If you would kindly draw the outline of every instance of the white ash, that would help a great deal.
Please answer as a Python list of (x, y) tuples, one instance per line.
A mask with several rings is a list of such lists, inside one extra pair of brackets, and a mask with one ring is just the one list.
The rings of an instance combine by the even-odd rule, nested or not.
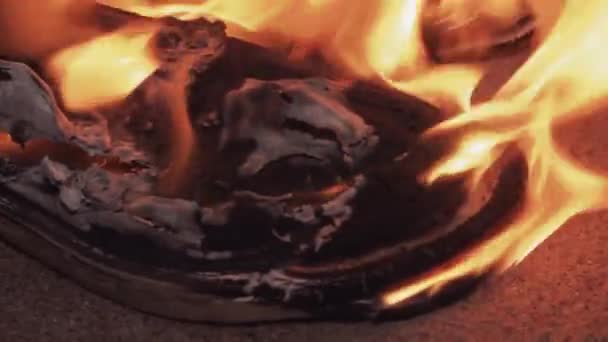
[(272, 227), (271, 232), (279, 241), (297, 246), (301, 252), (308, 251), (312, 247), (316, 253), (326, 244), (327, 244), (352, 216), (353, 210), (351, 203), (356, 197), (360, 190), (366, 186), (367, 182), (365, 176), (357, 174), (343, 191), (331, 199), (320, 198), (317, 203), (312, 203), (297, 205), (290, 202), (297, 200), (292, 193), (276, 196), (269, 196), (261, 195), (248, 191), (236, 191), (234, 200), (225, 202), (212, 207), (202, 207), (201, 212), (201, 222), (207, 230), (215, 226), (219, 229), (229, 223), (234, 212), (240, 208), (238, 203), (247, 203), (248, 206), (253, 207), (269, 215), (276, 221), (283, 219), (289, 219), (302, 224), (307, 228), (303, 231), (294, 231), (280, 232), (280, 227)]
[(24, 64), (0, 60), (0, 69), (5, 76), (0, 81), (0, 102), (3, 106), (0, 110), (0, 129), (11, 134), (15, 141), (22, 144), (33, 138), (39, 138), (62, 142), (66, 141), (73, 136), (74, 130), (73, 126), (60, 110), (50, 88), (36, 74), (31, 68)]
[(314, 249), (316, 253), (325, 245), (332, 240), (334, 236), (347, 221), (352, 217), (353, 209), (349, 204), (357, 195), (358, 189), (364, 186), (366, 182), (365, 177), (359, 176), (355, 178), (353, 187), (348, 189), (332, 200), (326, 203), (321, 206), (323, 216), (332, 218), (332, 223), (321, 228), (314, 239)]
[(265, 273), (259, 272), (225, 274), (214, 272), (204, 272), (196, 274), (204, 279), (241, 284), (243, 293), (255, 296), (256, 291), (262, 287), (266, 287), (283, 292), (282, 299), (286, 303), (300, 292), (312, 291), (311, 289), (322, 284), (323, 281), (317, 280), (294, 277), (288, 274), (284, 270), (274, 269)]
[[(81, 230), (88, 231), (94, 228), (114, 230), (123, 234), (145, 236), (162, 246), (198, 258), (203, 257), (200, 250), (203, 237), (200, 221), (200, 207), (194, 202), (150, 196), (153, 178), (144, 171), (123, 174), (113, 173), (94, 165), (84, 170), (72, 170), (60, 163), (45, 157), (39, 165), (25, 170), (4, 184), (10, 189), (38, 205), (47, 212), (51, 213), (67, 223)], [(129, 202), (127, 198), (136, 198)]]
[(0, 80), (0, 102), (3, 106), (0, 110), (0, 130), (9, 133), (16, 143), (23, 144), (32, 139), (39, 139), (65, 143), (73, 143), (82, 148), (90, 154), (100, 154), (106, 152), (109, 147), (109, 133), (104, 119), (98, 117), (95, 121), (83, 120), (70, 121), (60, 109), (50, 88), (32, 69), (25, 64), (0, 60), (0, 70), (4, 76)]
[(60, 186), (66, 182), (74, 173), (68, 169), (68, 167), (60, 163), (55, 162), (51, 161), (48, 157), (44, 157), (40, 165), (43, 174), (48, 182), (55, 186)]
[(262, 81), (254, 79), (247, 79), (241, 88), (230, 92), (226, 96), (221, 114), (224, 128), (221, 134), (220, 147), (236, 141), (255, 141), (256, 146), (239, 169), (239, 175), (243, 177), (254, 175), (271, 162), (295, 156), (306, 156), (327, 164), (336, 163), (352, 168), (373, 151), (378, 143), (379, 139), (373, 127), (369, 125), (359, 116), (347, 108), (345, 99), (339, 91), (340, 87), (332, 81), (321, 79), (289, 79), (277, 81)]
[(60, 193), (60, 201), (72, 212), (95, 210), (111, 210), (116, 211), (122, 209), (125, 194), (134, 188), (138, 191), (150, 191), (150, 185), (145, 185), (145, 175), (139, 174), (115, 174), (105, 170), (96, 165), (90, 167), (83, 171), (77, 171), (71, 170), (62, 164), (51, 160), (45, 156), (40, 165), (40, 171), (45, 181), (50, 185), (56, 188)]

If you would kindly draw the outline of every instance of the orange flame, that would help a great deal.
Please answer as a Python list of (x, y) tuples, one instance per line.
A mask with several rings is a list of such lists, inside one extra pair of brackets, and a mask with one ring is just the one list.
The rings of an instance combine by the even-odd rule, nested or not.
[[(608, 72), (605, 62), (608, 52), (600, 43), (608, 34), (608, 27), (604, 24), (608, 17), (608, 6), (601, 0), (584, 2), (566, 1), (558, 22), (537, 51), (500, 91), (493, 100), (475, 107), (435, 128), (434, 132), (448, 130), (474, 123), (486, 124), (483, 131), (464, 137), (459, 149), (439, 163), (429, 172), (427, 181), (433, 181), (442, 176), (470, 171), (474, 174), (485, 171), (501, 154), (495, 150), (506, 143), (517, 143), (526, 155), (529, 167), (527, 196), (524, 209), (515, 221), (503, 232), (462, 255), (456, 260), (428, 273), (396, 290), (385, 294), (382, 301), (387, 305), (394, 305), (421, 293), (431, 294), (453, 281), (468, 275), (479, 275), (491, 270), (502, 271), (518, 263), (571, 217), (582, 212), (605, 208), (608, 191), (608, 178), (584, 168), (561, 152), (552, 137), (552, 126), (556, 123), (586, 114), (597, 101), (608, 96), (608, 87), (605, 82)], [(511, 127), (507, 130), (493, 126), (491, 122), (500, 122), (502, 127)]]
[[(265, 0), (251, 1), (229, 0), (213, 0), (195, 3), (188, 1), (172, 1), (157, 4), (153, 1), (105, 0), (99, 2), (151, 17), (174, 16), (185, 20), (205, 16), (215, 17), (228, 23), (228, 33), (233, 36), (264, 43), (267, 39), (266, 33), (280, 34), (297, 43), (310, 49), (320, 49), (330, 58), (345, 64), (361, 75), (370, 76), (377, 73), (390, 74), (407, 65), (416, 65), (425, 61), (420, 35), (418, 19), (424, 0), (380, 0), (373, 3), (329, 0)], [(250, 35), (253, 30), (258, 35)]]
[(68, 45), (88, 40), (100, 33), (95, 26), (94, 14), (95, 0), (47, 0), (43, 1), (35, 0), (1, 0), (0, 5), (0, 32), (2, 32), (2, 38), (0, 42), (0, 55), (13, 59), (24, 60), (22, 59), (32, 60), (42, 58)]
[[(268, 33), (277, 33), (308, 49), (321, 49), (329, 60), (345, 65), (359, 76), (381, 79), (396, 88), (419, 96), (444, 108), (457, 108), (461, 113), (429, 131), (433, 134), (475, 125), (476, 129), (462, 138), (457, 148), (420, 177), (423, 182), (431, 183), (443, 177), (458, 174), (470, 175), (470, 191), (474, 192), (478, 180), (497, 160), (507, 145), (517, 144), (526, 156), (529, 168), (527, 192), (523, 209), (513, 223), (501, 233), (481, 243), (441, 266), (384, 294), (381, 299), (385, 305), (395, 305), (420, 294), (431, 294), (455, 280), (496, 270), (502, 271), (519, 262), (572, 216), (587, 210), (603, 208), (608, 189), (607, 178), (583, 168), (559, 150), (552, 136), (553, 124), (586, 114), (590, 106), (608, 96), (608, 51), (603, 41), (608, 35), (608, 6), (604, 0), (573, 1), (528, 0), (537, 18), (539, 48), (493, 98), (481, 104), (471, 105), (471, 96), (488, 67), (484, 63), (434, 66), (427, 58), (421, 36), (421, 12), (425, 5), (424, 0), (389, 0), (367, 1), (332, 0), (211, 0), (195, 3), (191, 1), (166, 1), (105, 0), (101, 2), (150, 17), (173, 16), (183, 19), (211, 16), (227, 21), (230, 35), (266, 42)], [(119, 32), (56, 55), (53, 65), (63, 66), (60, 76), (65, 103), (73, 108), (84, 109), (125, 96), (155, 68), (155, 63), (144, 57), (143, 47), (148, 36), (129, 39)], [(493, 0), (476, 4), (500, 20), (513, 10), (508, 1)], [(92, 75), (91, 70), (113, 70), (105, 83), (98, 80), (100, 74)], [(458, 7), (468, 1), (458, 0), (449, 3)], [(90, 57), (108, 53), (102, 58)]]
[(123, 99), (157, 69), (159, 64), (149, 53), (147, 47), (155, 32), (156, 27), (147, 27), (136, 30), (130, 28), (104, 35), (90, 41), (63, 50), (51, 57), (48, 67), (50, 72), (60, 82), (60, 92), (65, 108), (74, 111), (82, 111)]
[[(110, 33), (98, 34), (88, 40), (67, 47), (50, 56), (46, 62), (46, 70), (58, 84), (59, 95), (65, 108), (70, 111), (79, 112), (96, 109), (123, 100), (160, 67), (160, 61), (155, 57), (151, 47), (155, 36), (161, 27), (159, 22), (147, 20), (135, 20), (122, 28)], [(180, 68), (174, 71), (170, 80), (159, 79), (154, 83), (155, 91), (160, 94), (159, 105), (167, 105), (172, 121), (172, 161), (163, 174), (161, 184), (166, 192), (174, 192), (179, 184), (178, 176), (186, 167), (190, 159), (193, 139), (193, 133), (187, 109), (187, 98), (186, 91), (189, 66), (193, 61), (182, 61)], [(55, 0), (66, 7), (71, 0)]]

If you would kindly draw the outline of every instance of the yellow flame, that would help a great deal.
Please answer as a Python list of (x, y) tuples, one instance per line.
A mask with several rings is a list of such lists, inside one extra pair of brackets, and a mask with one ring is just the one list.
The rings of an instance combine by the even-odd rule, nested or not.
[(150, 56), (148, 50), (148, 44), (154, 33), (151, 29), (133, 32), (129, 29), (101, 36), (92, 40), (63, 50), (51, 57), (48, 66), (49, 72), (60, 82), (60, 93), (64, 104), (67, 109), (75, 111), (80, 111), (89, 109), (125, 98), (129, 94), (150, 75), (157, 69), (159, 63)]
[[(560, 151), (552, 138), (552, 127), (555, 123), (583, 115), (589, 111), (587, 107), (608, 96), (608, 69), (605, 63), (608, 51), (601, 43), (608, 34), (608, 7), (605, 1), (594, 0), (584, 2), (566, 1), (560, 18), (543, 44), (497, 95), (495, 100), (472, 109), (436, 128), (443, 131), (473, 123), (485, 123), (485, 129), (491, 132), (502, 131), (501, 135), (476, 135), (464, 137), (461, 147), (431, 171), (431, 181), (443, 175), (483, 169), (487, 166), (486, 158), (496, 159), (499, 155), (490, 153), (495, 147), (506, 142), (518, 143), (526, 155), (529, 169), (525, 207), (514, 222), (501, 233), (467, 252), (458, 259), (426, 274), (383, 296), (385, 305), (393, 305), (422, 293), (431, 294), (453, 281), (468, 275), (476, 275), (492, 270), (504, 270), (520, 261), (571, 217), (584, 211), (605, 208), (608, 191), (608, 178), (585, 169)], [(500, 122), (502, 127), (511, 127), (506, 131), (492, 126), (491, 122)], [(475, 148), (470, 147), (471, 138), (475, 143)]]
[(0, 5), (0, 31), (2, 35), (0, 42), (0, 56), (18, 60), (36, 60), (47, 56), (66, 46), (91, 39), (100, 33), (99, 29), (95, 26), (94, 14), (95, 0), (47, 0), (43, 1), (35, 0), (1, 0)]
[(381, 74), (385, 75), (389, 75), (396, 71), (398, 67), (405, 65), (414, 66), (421, 60), (421, 56), (424, 50), (421, 44), (415, 43), (420, 41), (420, 36), (418, 19), (422, 4), (422, 0), (390, 0), (385, 2), (378, 15), (382, 18), (374, 28), (367, 36), (368, 42), (366, 50), (368, 54), (367, 59), (372, 69)]
[[(420, 34), (419, 16), (424, 4), (424, 0), (380, 0), (372, 2), (356, 2), (341, 0), (264, 0), (252, 1), (230, 0), (212, 0), (201, 3), (193, 3), (185, 1), (172, 1), (162, 4), (151, 4), (145, 1), (105, 0), (101, 2), (147, 16), (160, 17), (169, 15), (184, 19), (192, 19), (203, 16), (221, 19), (228, 24), (228, 34), (264, 44), (266, 33), (281, 34), (300, 45), (312, 49), (320, 49), (331, 59), (345, 64), (362, 76), (370, 76), (377, 73), (389, 75), (403, 67), (424, 64), (425, 56)], [(258, 32), (257, 36), (243, 33), (242, 28)]]
[(421, 178), (427, 183), (433, 183), (438, 179), (446, 175), (461, 173), (471, 170), (478, 170), (482, 172), (477, 178), (492, 165), (496, 158), (498, 153), (492, 151), (503, 138), (495, 134), (481, 133), (483, 134), (469, 135), (463, 140), (456, 151), (428, 173)]

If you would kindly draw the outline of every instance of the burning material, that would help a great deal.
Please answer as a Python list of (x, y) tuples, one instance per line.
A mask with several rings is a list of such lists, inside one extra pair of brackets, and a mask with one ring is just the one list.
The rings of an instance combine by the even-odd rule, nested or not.
[[(59, 28), (84, 26), (77, 37), (57, 48), (58, 41), (25, 54), (10, 44), (4, 47), (14, 59), (35, 57), (51, 88), (22, 63), (0, 62), (0, 99), (3, 108), (0, 125), (13, 141), (25, 145), (23, 152), (11, 145), (0, 165), (6, 200), (1, 209), (23, 228), (2, 228), (1, 234), (33, 254), (42, 253), (29, 245), (35, 239), (47, 240), (49, 250), (77, 256), (84, 264), (74, 269), (58, 258), (54, 265), (98, 291), (148, 311), (182, 318), (212, 320), (260, 320), (316, 316), (365, 317), (406, 308), (427, 299), (432, 302), (463, 281), (503, 271), (516, 264), (576, 213), (605, 207), (607, 178), (583, 167), (562, 152), (552, 135), (554, 126), (579, 117), (599, 106), (607, 93), (604, 51), (598, 42), (608, 34), (604, 24), (608, 9), (601, 1), (451, 1), (391, 0), (355, 3), (341, 0), (307, 1), (237, 1), (227, 0), (155, 2), (108, 0), (99, 5), (89, 1), (76, 15), (64, 15)], [(474, 102), (475, 89), (493, 72), (493, 59), (513, 52), (530, 56), (490, 98)], [(125, 293), (113, 293), (91, 277), (81, 276), (93, 269), (104, 269), (103, 281), (120, 281)], [(135, 293), (166, 296), (167, 287), (173, 296), (188, 296), (188, 301), (162, 300), (155, 304)], [(52, 8), (66, 14), (67, 1), (56, 1)], [(92, 15), (100, 22), (93, 27), (78, 20)], [(24, 218), (30, 207), (41, 209)], [(168, 302), (176, 311), (164, 311)]]
[(445, 62), (480, 59), (487, 56), (494, 57), (502, 49), (508, 49), (514, 43), (528, 43), (529, 39), (521, 39), (532, 34), (535, 28), (535, 19), (528, 1), (502, 1), (498, 0), (488, 1), (453, 0), (447, 1), (434, 0), (426, 2), (423, 24), (424, 39), (433, 55), (438, 61)]
[[(1, 94), (4, 114), (0, 122), (0, 126), (4, 132), (9, 133), (15, 142), (23, 144), (33, 138), (45, 138), (50, 140), (65, 141), (69, 140), (72, 128), (70, 122), (59, 110), (51, 91), (41, 79), (27, 66), (23, 64), (0, 61), (0, 69), (3, 85)], [(22, 115), (12, 114), (23, 111)]]
[[(482, 127), (477, 127), (477, 132), (491, 132), (495, 134), (483, 137), (477, 136), (477, 146), (486, 145), (474, 150), (480, 154), (473, 164), (456, 163), (456, 168), (449, 164), (460, 158), (470, 159), (470, 148), (461, 149), (436, 168), (443, 169), (443, 175), (472, 169), (476, 173), (482, 172), (498, 154), (493, 150), (507, 143), (517, 143), (526, 154), (529, 165), (529, 185), (524, 208), (517, 218), (505, 232), (473, 249), (463, 256), (463, 260), (439, 272), (429, 275), (423, 280), (388, 294), (383, 298), (387, 304), (394, 304), (421, 292), (436, 289), (449, 282), (465, 275), (482, 273), (490, 269), (504, 270), (520, 261), (571, 217), (584, 211), (604, 208), (606, 195), (606, 177), (582, 167), (561, 152), (553, 140), (552, 129), (555, 124), (587, 113), (596, 100), (606, 95), (602, 86), (605, 67), (597, 60), (589, 60), (588, 56), (597, 49), (596, 39), (606, 34), (602, 22), (607, 14), (606, 9), (598, 2), (589, 2), (580, 8), (571, 2), (565, 2), (563, 11), (552, 32), (524, 66), (502, 88), (494, 100), (480, 105), (463, 114), (436, 127), (435, 131), (448, 130), (479, 122)], [(563, 51), (569, 44), (578, 46), (576, 51)], [(562, 96), (564, 89), (568, 89), (567, 97)], [(490, 125), (495, 126), (499, 121), (500, 127), (483, 127)]]
[(60, 92), (65, 108), (72, 111), (85, 111), (123, 99), (128, 95), (158, 68), (159, 62), (148, 56), (147, 47), (155, 33), (153, 29), (148, 28), (139, 32), (119, 31), (80, 45), (66, 49), (53, 56), (49, 64), (50, 74), (60, 81)]

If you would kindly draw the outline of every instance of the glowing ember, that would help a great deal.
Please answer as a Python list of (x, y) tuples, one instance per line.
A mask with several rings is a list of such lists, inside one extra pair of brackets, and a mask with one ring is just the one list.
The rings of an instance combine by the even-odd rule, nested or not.
[[(101, 2), (149, 17), (175, 16), (181, 19), (192, 19), (204, 16), (216, 17), (229, 23), (229, 34), (268, 45), (276, 43), (276, 34), (306, 50), (320, 50), (329, 61), (343, 66), (359, 77), (384, 81), (396, 89), (419, 96), (449, 112), (456, 110), (461, 112), (426, 133), (428, 137), (461, 129), (466, 132), (454, 151), (442, 158), (419, 179), (428, 185), (454, 175), (468, 175), (471, 194), (475, 191), (481, 177), (501, 156), (508, 146), (517, 145), (526, 156), (529, 170), (527, 191), (523, 209), (507, 228), (439, 267), (384, 294), (381, 299), (385, 306), (397, 305), (421, 294), (432, 295), (445, 286), (459, 279), (507, 269), (516, 264), (571, 217), (584, 211), (603, 208), (608, 191), (608, 179), (578, 165), (559, 150), (552, 138), (552, 128), (556, 123), (583, 115), (608, 95), (608, 49), (603, 43), (608, 34), (608, 4), (603, 0), (528, 1), (537, 21), (537, 49), (527, 61), (508, 81), (493, 98), (483, 103), (472, 104), (471, 97), (480, 80), (488, 71), (488, 64), (480, 63), (435, 65), (428, 55), (422, 39), (422, 13), (430, 1), (412, 0), (351, 1), (347, 0), (269, 0), (265, 1), (211, 0), (203, 2), (167, 1), (162, 4), (151, 1), (107, 0)], [(53, 56), (47, 66), (59, 81), (64, 104), (69, 110), (86, 110), (124, 98), (158, 68), (158, 63), (148, 55), (146, 47), (156, 28), (148, 27), (134, 33), (133, 28), (108, 34), (66, 49)], [(517, 7), (508, 1), (479, 2), (480, 11), (500, 22), (507, 22), (513, 18)], [(186, 136), (178, 149), (185, 151), (193, 138), (182, 92), (173, 107), (180, 131)], [(447, 9), (466, 9), (472, 1), (461, 0), (448, 3)], [(182, 165), (188, 157), (186, 153), (177, 163)]]

